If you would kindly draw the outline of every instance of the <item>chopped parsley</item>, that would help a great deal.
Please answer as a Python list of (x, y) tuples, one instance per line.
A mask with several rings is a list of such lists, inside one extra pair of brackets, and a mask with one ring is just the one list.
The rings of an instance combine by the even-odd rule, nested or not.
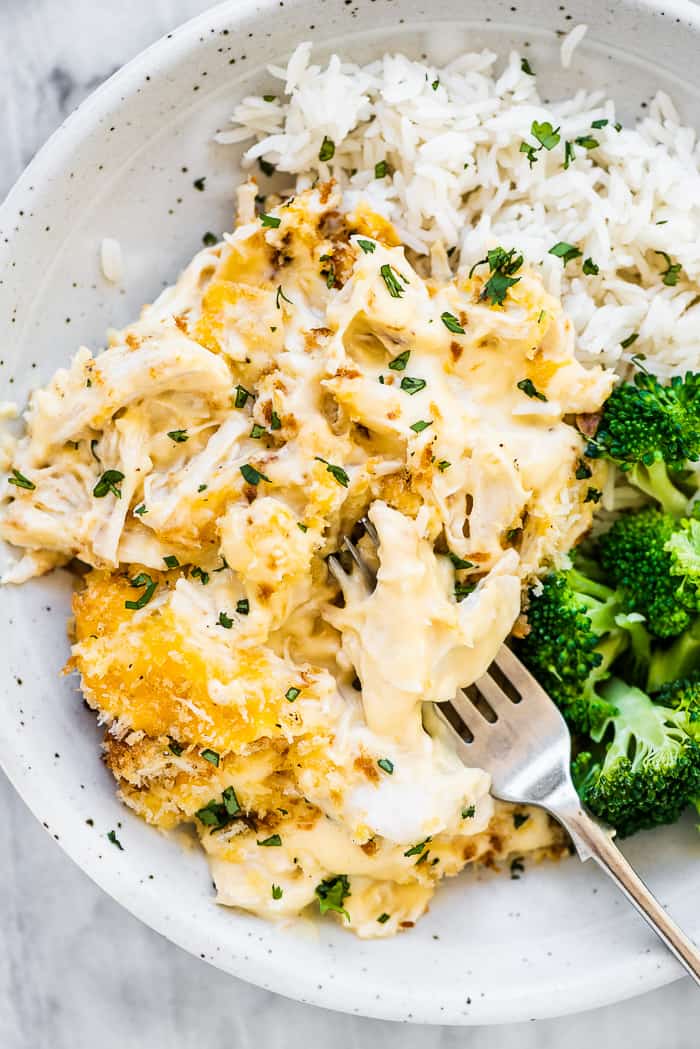
[(277, 411), (272, 410), (271, 415), (270, 430), (275, 431), (281, 429), (282, 424), (280, 418), (276, 412)]
[(224, 611), (221, 611), (218, 617), (217, 624), (226, 629), (231, 629), (233, 625), (233, 619), (227, 615)]
[(324, 268), (320, 271), (320, 276), (325, 278), (327, 288), (331, 289), (335, 286), (336, 280), (336, 276), (334, 263), (330, 255), (322, 255), (320, 261), (328, 262), (328, 266)]
[(467, 560), (462, 559), (458, 555), (451, 551), (450, 551), (448, 555), (452, 563), (457, 570), (469, 569), (475, 567), (473, 563)]
[(429, 835), (426, 839), (410, 848), (402, 854), (406, 857), (410, 857), (419, 855), (424, 852), (424, 851), (432, 839)]
[(547, 398), (544, 394), (537, 390), (533, 382), (530, 378), (526, 378), (516, 383), (517, 387), (529, 397), (538, 399), (542, 401), (547, 401)]
[(593, 260), (589, 257), (584, 260), (582, 267), (582, 271), (584, 275), (598, 275), (599, 271), (599, 267)]
[(518, 830), (522, 826), (530, 819), (529, 814), (525, 814), (517, 812), (513, 814), (513, 821), (514, 829)]
[(185, 443), (189, 439), (189, 435), (185, 429), (180, 429), (167, 432), (167, 436), (175, 443)]
[(258, 425), (260, 424), (255, 423), (252, 428), (249, 436), (254, 439), (260, 439), (264, 436), (266, 432), (263, 426)]
[(600, 144), (598, 140), (591, 136), (580, 136), (575, 139), (576, 144), (587, 150), (597, 148)]
[(519, 880), (521, 873), (524, 873), (525, 869), (523, 859), (523, 857), (515, 857), (510, 864), (510, 876), (512, 880)]
[(176, 740), (169, 736), (169, 750), (176, 756), (181, 756), (184, 750), (184, 749)]
[(376, 179), (382, 179), (387, 175), (388, 171), (388, 165), (385, 159), (375, 164), (374, 171), (374, 175)]
[(206, 747), (200, 752), (200, 756), (206, 761), (215, 767), (219, 767), (220, 761), (220, 755), (215, 751)]
[(234, 405), (237, 408), (243, 408), (247, 402), (253, 395), (252, 393), (239, 384), (236, 387), (236, 391)]
[(575, 152), (573, 143), (569, 141), (565, 141), (564, 152), (564, 169), (567, 170), (570, 165), (575, 159)]
[(561, 241), (556, 243), (553, 247), (548, 250), (548, 254), (562, 259), (564, 265), (576, 258), (581, 256), (582, 252), (573, 245), (566, 242)]
[(241, 812), (241, 807), (239, 803), (233, 786), (229, 786), (222, 792), (222, 801), (220, 802), (215, 799), (210, 800), (207, 805), (195, 812), (195, 816), (204, 825), (210, 827), (212, 831), (221, 829), (229, 825)]
[(371, 255), (377, 249), (377, 245), (375, 244), (373, 240), (367, 240), (363, 239), (356, 241), (362, 249), (366, 255)]
[(123, 847), (116, 835), (116, 833), (114, 830), (110, 830), (107, 835), (108, 840), (114, 845), (121, 851), (124, 851)]
[(402, 378), (400, 385), (401, 389), (410, 395), (414, 395), (424, 389), (428, 383), (423, 379), (405, 376), (407, 377)]
[(601, 129), (607, 126), (609, 122), (608, 119), (604, 119), (593, 120), (591, 126), (595, 129)]
[(521, 58), (521, 69), (526, 75), (531, 76), (536, 76), (527, 58)]
[(377, 918), (377, 922), (381, 924), (385, 924), (390, 918), (390, 914), (384, 912)]
[(583, 502), (592, 502), (597, 504), (601, 500), (602, 496), (602, 492), (596, 488), (589, 486), (585, 497)]
[(282, 222), (280, 217), (271, 215), (263, 212), (260, 216), (262, 226), (266, 228), (278, 228)]
[(297, 527), (304, 533), (308, 532), (308, 526), (305, 524), (301, 522), (297, 522)]
[(248, 599), (240, 599), (236, 605), (236, 610), (237, 614), (244, 615), (248, 615), (250, 610), (250, 605)]
[(281, 887), (273, 883), (271, 887), (271, 895), (274, 900), (280, 900), (283, 895), (283, 891)]
[(664, 285), (673, 287), (677, 285), (681, 275), (682, 267), (681, 263), (673, 263), (670, 256), (665, 251), (656, 251), (655, 253), (662, 256), (666, 264), (666, 268), (662, 274), (662, 278)]
[(240, 465), (240, 471), (246, 482), (252, 485), (257, 486), (260, 481), (263, 480), (270, 483), (270, 479), (264, 474), (253, 467), (249, 464)]
[(144, 588), (143, 592), (137, 600), (133, 601), (129, 600), (125, 601), (125, 608), (132, 610), (141, 610), (151, 600), (157, 588), (157, 583), (147, 573), (142, 572), (129, 581), (131, 586), (135, 588)]
[(592, 471), (588, 465), (586, 464), (584, 460), (579, 460), (575, 473), (576, 480), (581, 480), (590, 478), (592, 475)]
[(319, 456), (314, 456), (315, 460), (324, 463), (326, 466), (327, 472), (331, 474), (339, 485), (346, 488), (349, 486), (349, 477), (344, 469), (331, 463)]
[(351, 895), (349, 878), (344, 873), (321, 881), (315, 888), (315, 894), (319, 902), (319, 908), (321, 916), (329, 911), (338, 912), (349, 921), (350, 917), (343, 905), (347, 897)]
[(531, 135), (539, 142), (541, 147), (549, 151), (553, 149), (560, 142), (559, 128), (554, 129), (550, 122), (541, 122), (533, 121), (531, 127)]
[(410, 429), (416, 433), (421, 433), (432, 425), (432, 421), (420, 420), (410, 425)]
[[(35, 490), (36, 486), (32, 481), (15, 468), (12, 468), (12, 476), (8, 479), (8, 483), (13, 486), (27, 490)], [(123, 475), (119, 474), (118, 480), (123, 479)], [(112, 471), (112, 473), (117, 473), (117, 471)]]
[(199, 485), (197, 490), (198, 494), (204, 491), (208, 488), (208, 484), (204, 483), (200, 485)]
[(166, 555), (163, 559), (165, 564), (168, 569), (172, 569), (178, 567), (180, 563), (178, 559), (175, 555)]
[(263, 847), (278, 847), (282, 845), (282, 841), (279, 834), (273, 834), (265, 839), (256, 841), (257, 845)]
[(441, 315), (441, 319), (446, 328), (451, 332), (455, 334), (465, 334), (465, 330), (455, 316), (448, 312), (443, 312)]
[(301, 690), (297, 687), (290, 687), (285, 694), (285, 699), (290, 702), (292, 702), (296, 700), (300, 694)]
[(137, 515), (142, 516), (148, 512), (146, 507), (143, 503), (136, 507), (133, 512)]
[(276, 293), (276, 308), (280, 310), (280, 300), (283, 300), (289, 304), (293, 304), (291, 300), (284, 293), (281, 285), (278, 285)]
[(269, 177), (275, 173), (275, 166), (271, 163), (265, 160), (262, 157), (258, 159), (258, 163), (259, 167), (263, 174)]
[(194, 578), (199, 578), (202, 585), (207, 585), (210, 577), (208, 572), (204, 571), (200, 566), (194, 566), (191, 570), (191, 576)]
[(94, 486), (92, 494), (97, 498), (105, 497), (109, 492), (117, 498), (121, 498), (121, 491), (117, 486), (123, 480), (125, 475), (121, 472), (117, 470), (106, 470)]
[(454, 592), (455, 600), (459, 603), (471, 594), (475, 589), (475, 584), (466, 582), (462, 583), (455, 583)]
[(524, 141), (520, 143), (519, 152), (526, 154), (531, 169), (537, 161), (537, 149), (531, 144)]
[(440, 83), (439, 77), (431, 83), (432, 91), (436, 91)]
[(391, 266), (388, 264), (383, 264), (380, 268), (380, 273), (389, 292), (392, 297), (399, 298), (404, 294), (404, 289)]
[(439, 470), (441, 473), (448, 469), (451, 465), (450, 461), (444, 460), (440, 460), (437, 465)]
[(382, 758), (377, 761), (377, 766), (389, 775), (393, 774), (394, 768), (394, 764), (390, 759), (386, 758)]
[(632, 345), (639, 337), (639, 332), (635, 332), (620, 342), (620, 346), (625, 349)]
[(318, 158), (321, 162), (326, 162), (331, 160), (335, 153), (335, 142), (326, 136), (325, 135), (319, 151)]
[(410, 356), (410, 350), (405, 350), (390, 361), (388, 366), (390, 370), (401, 371), (405, 370), (407, 364)]
[(523, 255), (517, 255), (515, 249), (506, 250), (500, 246), (487, 251), (487, 257), (474, 264), (469, 272), (470, 279), (478, 265), (489, 264), (490, 276), (486, 282), (480, 296), (480, 300), (489, 299), (493, 305), (502, 305), (509, 289), (520, 281), (520, 277), (513, 276), (523, 265)]
[(464, 819), (473, 818), (476, 810), (473, 804), (461, 810), (461, 818)]
[(216, 245), (218, 241), (217, 236), (212, 232), (208, 231), (202, 236), (202, 241), (205, 246), (210, 247)]

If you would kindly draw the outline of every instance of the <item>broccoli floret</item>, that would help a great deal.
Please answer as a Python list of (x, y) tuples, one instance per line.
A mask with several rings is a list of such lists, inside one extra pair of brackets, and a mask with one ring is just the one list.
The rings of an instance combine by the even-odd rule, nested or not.
[(700, 612), (700, 521), (695, 517), (681, 521), (665, 545), (665, 549), (670, 558), (670, 572), (677, 584), (676, 597), (685, 608), (692, 612)]
[(678, 678), (685, 678), (700, 669), (700, 615), (693, 620), (688, 628), (668, 646), (654, 648), (648, 668), (647, 690), (654, 693), (667, 683)]
[(688, 507), (688, 495), (683, 489), (686, 478), (682, 475), (688, 463), (700, 460), (700, 373), (687, 372), (684, 377), (676, 376), (666, 385), (644, 370), (640, 370), (631, 383), (624, 383), (615, 388), (604, 407), (603, 414), (595, 437), (589, 441), (586, 451), (590, 457), (606, 457), (628, 474), (630, 481), (660, 503), (665, 512), (678, 516), (686, 515)]
[(593, 813), (614, 827), (622, 837), (638, 830), (676, 821), (687, 804), (700, 793), (700, 747), (696, 741), (696, 723), (700, 714), (700, 687), (694, 682), (680, 682), (664, 691), (664, 704), (653, 702), (647, 694), (614, 677), (601, 688), (602, 697), (616, 712), (590, 733), (595, 747), (578, 755), (573, 766), (574, 779), (582, 799)]
[(644, 616), (649, 630), (659, 638), (675, 637), (690, 625), (691, 616), (677, 599), (679, 580), (672, 575), (672, 556), (666, 548), (677, 526), (676, 519), (650, 506), (636, 513), (628, 513), (620, 517), (600, 539), (599, 546), (601, 561), (609, 577), (621, 592), (626, 611), (639, 613)]
[[(622, 612), (618, 595), (608, 587), (589, 578), (576, 569), (551, 572), (543, 581), (540, 589), (531, 590), (527, 617), (529, 629), (527, 636), (516, 643), (520, 656), (560, 708), (571, 726), (581, 732), (589, 732), (594, 727), (606, 722), (613, 711), (608, 703), (599, 696), (598, 687), (607, 677), (612, 664), (630, 644), (630, 633), (623, 618), (617, 622)], [(634, 623), (640, 637), (644, 630), (642, 623)]]

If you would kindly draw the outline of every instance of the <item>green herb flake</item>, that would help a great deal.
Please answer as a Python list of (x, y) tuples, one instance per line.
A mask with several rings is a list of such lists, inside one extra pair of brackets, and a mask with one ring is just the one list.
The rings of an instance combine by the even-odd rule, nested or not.
[(459, 603), (469, 596), (476, 588), (475, 584), (471, 583), (456, 583), (454, 589), (454, 594), (455, 600)]
[(421, 433), (432, 425), (432, 421), (420, 420), (410, 425), (410, 429), (416, 433)]
[(469, 819), (474, 817), (476, 810), (475, 806), (473, 804), (461, 810), (461, 819)]
[(567, 171), (571, 163), (575, 161), (576, 156), (573, 143), (569, 141), (565, 141), (564, 152), (564, 169)]
[(682, 271), (682, 265), (679, 263), (673, 263), (670, 256), (665, 251), (657, 251), (654, 253), (663, 256), (667, 268), (662, 272), (662, 278), (664, 285), (673, 287), (677, 285)]
[(218, 768), (220, 763), (220, 755), (215, 751), (206, 747), (200, 752), (200, 756), (209, 763)]
[(151, 600), (157, 588), (157, 583), (146, 573), (140, 573), (129, 581), (131, 586), (135, 588), (144, 588), (143, 592), (137, 600), (133, 601), (129, 600), (125, 601), (125, 608), (132, 610), (140, 610)]
[(327, 472), (331, 474), (339, 485), (346, 488), (349, 486), (349, 477), (344, 469), (338, 466), (331, 464), (326, 460), (318, 456), (314, 456), (315, 460), (325, 464), (326, 466)]
[(372, 241), (363, 238), (356, 241), (358, 245), (364, 253), (370, 254), (375, 252), (376, 248), (376, 243)]
[(274, 900), (280, 900), (283, 895), (283, 890), (280, 886), (273, 883), (271, 887), (271, 895)]
[(195, 812), (195, 816), (202, 824), (211, 828), (211, 832), (221, 829), (229, 825), (241, 812), (241, 807), (239, 803), (233, 786), (229, 786), (222, 792), (222, 801), (210, 800), (206, 805)]
[(541, 122), (533, 121), (531, 127), (531, 133), (536, 140), (540, 143), (541, 147), (549, 151), (553, 149), (560, 142), (559, 128), (553, 128), (552, 124), (548, 122)]
[(252, 485), (257, 486), (261, 480), (271, 483), (269, 478), (261, 472), (256, 469), (249, 464), (240, 465), (240, 471), (246, 482)]
[(236, 605), (236, 610), (237, 614), (244, 615), (248, 615), (250, 611), (250, 605), (248, 599), (239, 599)]
[(529, 814), (525, 813), (519, 813), (517, 812), (513, 814), (513, 821), (514, 829), (517, 830), (525, 824), (530, 818)]
[(262, 173), (268, 177), (272, 176), (275, 172), (275, 166), (271, 163), (265, 160), (262, 157), (258, 159), (258, 165)]
[(390, 914), (384, 912), (377, 917), (377, 922), (381, 924), (385, 924), (390, 918)]
[(427, 385), (426, 380), (418, 378), (405, 376), (401, 381), (400, 386), (402, 390), (412, 396), (424, 389)]
[(587, 150), (597, 148), (600, 144), (598, 140), (591, 136), (580, 136), (575, 139), (576, 144)]
[(234, 406), (239, 409), (244, 407), (249, 399), (254, 396), (252, 393), (239, 384), (236, 387), (236, 391), (234, 403)]
[(208, 488), (208, 484), (202, 484), (198, 486), (197, 492), (200, 493), (204, 491)]
[(254, 439), (260, 439), (264, 436), (266, 432), (265, 428), (256, 423), (255, 423), (252, 428), (249, 436)]
[(278, 285), (276, 292), (276, 308), (279, 309), (281, 308), (280, 303), (281, 299), (289, 304), (293, 304), (291, 300), (284, 293), (281, 285)]
[(626, 338), (620, 342), (620, 346), (625, 349), (635, 343), (639, 337), (639, 332), (634, 332)]
[(194, 188), (200, 192), (204, 191), (205, 185), (206, 177), (201, 177), (194, 180), (193, 183)]
[(433, 80), (432, 84), (430, 86), (432, 87), (433, 91), (437, 91), (437, 90), (440, 86), (440, 79), (438, 76), (437, 80)]
[(307, 533), (308, 531), (308, 526), (305, 524), (301, 522), (297, 522), (297, 526), (303, 533)]
[(350, 920), (349, 914), (343, 905), (347, 897), (351, 895), (349, 878), (344, 873), (321, 881), (315, 888), (315, 894), (319, 902), (319, 908), (321, 916), (330, 911), (341, 914), (346, 920)]
[(285, 694), (285, 699), (290, 702), (294, 702), (300, 694), (301, 690), (297, 687), (290, 687)]
[(218, 237), (212, 232), (206, 231), (202, 238), (202, 242), (205, 246), (210, 247), (215, 246), (218, 242)]
[(438, 469), (441, 473), (447, 470), (451, 465), (450, 461), (444, 460), (440, 460), (437, 465), (438, 465)]
[(167, 432), (167, 436), (175, 443), (185, 443), (189, 439), (189, 435), (185, 429), (180, 429)]
[(601, 129), (607, 126), (609, 122), (608, 119), (599, 119), (593, 121), (591, 125), (593, 129)]
[(273, 834), (265, 839), (256, 841), (256, 844), (261, 847), (278, 847), (282, 845), (282, 841), (279, 834)]
[(94, 497), (99, 498), (105, 497), (109, 493), (113, 494), (116, 498), (121, 498), (121, 490), (117, 487), (120, 482), (124, 480), (124, 474), (117, 470), (107, 470), (102, 475), (94, 487), (92, 493)]
[(280, 217), (271, 215), (263, 212), (260, 216), (261, 225), (265, 228), (278, 228), (282, 222)]
[(547, 398), (544, 394), (537, 390), (533, 382), (530, 378), (525, 378), (516, 384), (519, 389), (529, 397), (538, 399), (546, 403)]
[(472, 562), (463, 559), (453, 552), (451, 550), (448, 554), (449, 558), (454, 566), (456, 570), (464, 570), (476, 567)]
[(399, 281), (392, 267), (388, 264), (383, 264), (380, 268), (380, 273), (389, 292), (392, 297), (399, 298), (403, 295), (405, 290)]
[(455, 334), (465, 334), (465, 330), (455, 316), (448, 312), (443, 312), (441, 315), (441, 319), (446, 328), (451, 332)]
[(480, 297), (481, 301), (487, 299), (494, 305), (502, 305), (509, 289), (519, 282), (521, 278), (512, 276), (523, 266), (523, 256), (517, 254), (515, 249), (507, 250), (500, 246), (487, 251), (487, 257), (474, 264), (469, 271), (469, 278), (480, 265), (489, 264), (490, 275), (483, 288)]
[(319, 150), (318, 159), (322, 162), (327, 162), (331, 160), (335, 153), (335, 143), (325, 135), (322, 144)]
[(275, 431), (280, 430), (282, 425), (280, 418), (276, 411), (272, 410), (271, 415), (270, 430)]
[(521, 68), (522, 72), (529, 76), (535, 77), (534, 71), (533, 71), (529, 61), (527, 58), (521, 58)]
[(530, 168), (532, 168), (538, 159), (537, 154), (537, 149), (531, 144), (524, 141), (520, 143), (519, 152), (526, 154)]
[(519, 880), (520, 876), (525, 870), (523, 859), (523, 857), (515, 857), (510, 864), (510, 876), (512, 880)]
[(209, 573), (205, 571), (199, 566), (194, 566), (191, 570), (190, 574), (194, 578), (199, 578), (202, 585), (205, 586), (208, 584), (210, 578)]
[(432, 839), (429, 835), (426, 839), (410, 848), (402, 854), (406, 857), (411, 857), (419, 855), (425, 850)]
[(385, 178), (388, 173), (388, 165), (385, 159), (375, 164), (374, 171), (374, 175), (375, 179), (380, 179)]
[(226, 629), (231, 629), (233, 625), (233, 619), (227, 615), (225, 611), (221, 611), (218, 617), (217, 624)]
[(588, 502), (599, 503), (602, 497), (602, 492), (596, 488), (592, 487), (588, 487), (584, 502)]
[(584, 275), (598, 275), (599, 271), (599, 267), (593, 260), (589, 257), (584, 260), (582, 267), (582, 271)]
[(143, 503), (134, 509), (133, 513), (136, 515), (142, 516), (148, 512), (146, 507)]
[(410, 355), (411, 350), (405, 350), (390, 361), (388, 367), (394, 371), (404, 371), (407, 365)]
[(180, 566), (178, 558), (174, 555), (166, 555), (163, 559), (165, 564), (168, 569), (173, 569)]
[(586, 464), (584, 460), (579, 460), (575, 473), (576, 480), (581, 480), (590, 478), (592, 475), (592, 471), (588, 465)]
[(581, 251), (573, 245), (566, 242), (561, 241), (556, 243), (553, 247), (549, 249), (548, 254), (562, 259), (564, 265), (582, 255)]
[(168, 737), (169, 741), (168, 748), (174, 755), (178, 757), (181, 756), (184, 750), (183, 746), (179, 744), (176, 740), (171, 737)]
[(265, 94), (267, 95), (263, 95), (263, 100), (268, 103), (271, 103), (276, 101), (276, 96), (271, 94)]
[(108, 840), (114, 845), (121, 851), (124, 851), (123, 847), (116, 835), (116, 833), (114, 830), (110, 830), (107, 835)]
[(382, 758), (377, 761), (377, 766), (389, 775), (393, 774), (394, 768), (394, 764), (390, 759), (386, 758)]
[[(22, 489), (29, 490), (35, 490), (37, 485), (15, 468), (11, 470), (12, 476), (8, 480), (9, 484)], [(123, 479), (123, 475), (119, 474), (118, 480)], [(117, 473), (117, 471), (110, 471), (113, 473)]]

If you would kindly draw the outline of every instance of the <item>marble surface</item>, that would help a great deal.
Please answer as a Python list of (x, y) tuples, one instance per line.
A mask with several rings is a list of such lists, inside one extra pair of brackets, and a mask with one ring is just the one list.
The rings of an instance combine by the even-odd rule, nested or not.
[[(180, 951), (126, 913), (100, 891), (59, 851), (0, 775), (0, 1048), (5, 1049), (170, 1049), (222, 1045), (265, 1049), (306, 1044), (313, 1048), (331, 1043), (341, 1049), (374, 1043), (388, 1049), (445, 1049), (456, 1045), (479, 1049), (579, 1049), (633, 1044), (636, 1049), (690, 1049), (698, 1044), (700, 994), (685, 980), (643, 998), (575, 1017), (495, 1028), (406, 1027), (339, 1015), (297, 1004), (228, 977)], [(0, 0), (0, 198), (62, 118), (111, 72), (160, 35), (210, 5), (200, 0), (55, 0)]]

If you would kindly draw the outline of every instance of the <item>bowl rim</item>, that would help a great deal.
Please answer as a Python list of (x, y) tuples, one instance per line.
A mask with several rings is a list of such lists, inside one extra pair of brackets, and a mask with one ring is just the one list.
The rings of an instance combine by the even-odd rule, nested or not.
[[(179, 947), (238, 978), (303, 1003), (381, 1019), (405, 1020), (405, 1004), (399, 989), (384, 988), (382, 1000), (377, 1002), (372, 988), (325, 985), (319, 989), (315, 977), (272, 956), (225, 958), (202, 954), (203, 944), (185, 922), (175, 927), (164, 914), (153, 908), (154, 895), (140, 894), (114, 874), (113, 866), (96, 863), (80, 845), (77, 837), (62, 833), (55, 842), (98, 887), (130, 913)], [(0, 228), (13, 229), (11, 218), (24, 194), (52, 170), (64, 165), (74, 146), (93, 134), (98, 118), (118, 104), (122, 85), (128, 95), (137, 75), (157, 61), (159, 73), (180, 61), (193, 47), (193, 40), (203, 28), (216, 30), (278, 6), (277, 0), (223, 0), (157, 38), (100, 84), (58, 127), (42, 145), (0, 203)], [(684, 975), (670, 955), (661, 955), (641, 971), (619, 964), (613, 989), (609, 970), (592, 976), (585, 984), (567, 984), (553, 992), (544, 986), (534, 997), (530, 989), (526, 1005), (512, 992), (506, 1000), (495, 997), (481, 1004), (476, 1000), (469, 1015), (447, 1008), (438, 1015), (435, 1007), (418, 1008), (409, 1022), (460, 1025), (509, 1023), (531, 1016), (545, 1018), (579, 1012), (630, 998), (672, 982)], [(50, 834), (42, 815), (50, 794), (47, 782), (30, 774), (17, 755), (5, 743), (4, 735), (0, 730), (0, 767), (25, 805)], [(700, 34), (700, 3), (682, 0), (622, 0), (645, 16), (663, 12), (681, 18)], [(296, 0), (286, 0), (290, 7)]]

